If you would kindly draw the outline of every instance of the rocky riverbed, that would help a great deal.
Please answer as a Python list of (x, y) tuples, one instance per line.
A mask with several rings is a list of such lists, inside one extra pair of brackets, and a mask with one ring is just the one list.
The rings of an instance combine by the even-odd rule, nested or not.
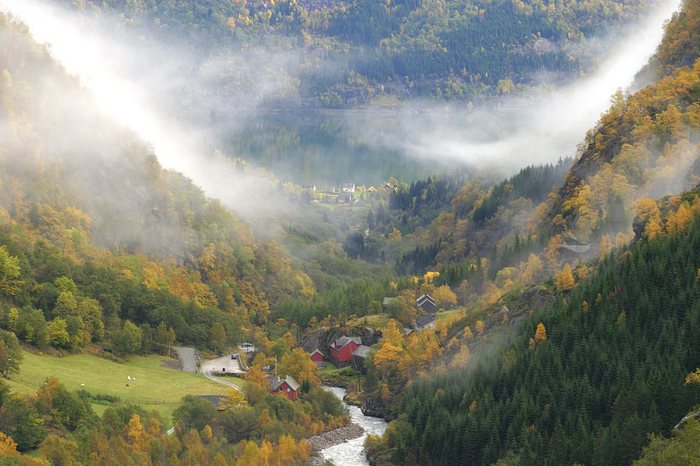
[(315, 452), (355, 439), (362, 436), (366, 431), (358, 424), (352, 423), (350, 425), (337, 429), (309, 438), (308, 441), (312, 448)]
[[(349, 426), (325, 434), (330, 446), (324, 447), (320, 450), (314, 450), (315, 456), (311, 464), (319, 465), (328, 460), (333, 462), (337, 466), (369, 466), (364, 450), (364, 442), (368, 434), (381, 435), (385, 430), (387, 423), (382, 419), (365, 416), (358, 407), (349, 405), (343, 401), (348, 409), (352, 422)], [(346, 390), (335, 387), (325, 387), (325, 389), (335, 394), (339, 399), (343, 400)]]

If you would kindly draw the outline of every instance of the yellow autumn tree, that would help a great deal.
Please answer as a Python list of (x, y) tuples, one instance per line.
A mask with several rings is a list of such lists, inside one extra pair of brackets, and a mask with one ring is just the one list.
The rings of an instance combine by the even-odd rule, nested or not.
[(685, 202), (681, 203), (676, 211), (669, 214), (666, 223), (666, 229), (669, 233), (673, 233), (686, 230), (692, 219), (692, 211), (689, 205)]
[(535, 344), (542, 342), (547, 340), (547, 331), (543, 323), (541, 322), (539, 323), (538, 323), (534, 337)]
[(693, 372), (687, 375), (685, 380), (685, 384), (688, 385), (695, 384), (700, 385), (700, 367)]
[(660, 235), (664, 232), (662, 224), (660, 220), (654, 218), (649, 220), (645, 227), (644, 232), (645, 236), (649, 239), (653, 239)]
[(457, 298), (456, 294), (452, 291), (448, 285), (443, 285), (434, 289), (433, 297), (436, 301), (441, 307), (445, 308), (453, 306), (457, 304)]
[(521, 274), (520, 278), (525, 284), (529, 284), (537, 282), (544, 268), (543, 264), (541, 260), (538, 256), (534, 254), (530, 254), (528, 258), (527, 262), (521, 265)]
[(414, 337), (409, 340), (406, 350), (401, 355), (398, 364), (398, 368), (401, 374), (408, 379), (410, 379), (421, 372), (426, 370), (431, 362), (442, 355), (442, 350), (434, 332), (430, 331), (423, 331), (417, 333)]
[(288, 375), (294, 378), (297, 382), (302, 383), (307, 382), (314, 386), (319, 385), (320, 383), (318, 366), (314, 363), (306, 352), (301, 348), (294, 348), (292, 351), (284, 355), (279, 362), (277, 370), (281, 376)]
[(391, 369), (397, 367), (402, 355), (402, 348), (389, 344), (383, 344), (374, 357), (374, 363), (380, 373), (385, 374)]
[(569, 264), (567, 262), (563, 268), (561, 272), (557, 274), (556, 278), (557, 286), (559, 290), (567, 290), (571, 288), (575, 285), (575, 281), (572, 270)]
[(220, 408), (226, 409), (226, 410), (239, 408), (248, 404), (244, 394), (240, 391), (232, 388), (230, 388), (227, 393), (226, 397), (220, 401)]
[(0, 431), (0, 456), (16, 453), (16, 444), (12, 438), (4, 433)]
[(460, 349), (450, 362), (450, 367), (457, 368), (464, 367), (468, 362), (471, 356), (470, 351), (468, 345), (465, 344), (460, 347)]
[(656, 201), (650, 198), (643, 198), (635, 201), (635, 212), (641, 224), (645, 225), (644, 233), (647, 238), (652, 239), (663, 232), (663, 226), (659, 209)]
[(269, 385), (267, 377), (261, 366), (253, 365), (245, 375), (245, 380), (250, 382), (246, 387), (246, 394), (248, 399), (253, 403), (257, 400), (262, 398), (269, 390)]
[(588, 271), (589, 273), (588, 267), (584, 264), (583, 264), (576, 268), (576, 276), (579, 280), (583, 280), (584, 279), (588, 276)]
[(129, 441), (135, 448), (142, 449), (144, 445), (146, 437), (145, 431), (140, 418), (139, 414), (134, 414), (130, 419), (127, 425), (126, 430), (126, 434)]
[(429, 271), (427, 272), (426, 272), (423, 278), (425, 283), (431, 283), (437, 278), (440, 276), (440, 273), (436, 271)]
[(558, 234), (551, 237), (545, 249), (545, 256), (547, 264), (550, 270), (555, 270), (557, 263), (559, 259), (559, 246), (561, 245), (562, 241), (561, 235)]
[(389, 344), (398, 347), (403, 347), (404, 342), (403, 335), (403, 330), (396, 321), (392, 319), (388, 322), (386, 326), (382, 331), (382, 344)]

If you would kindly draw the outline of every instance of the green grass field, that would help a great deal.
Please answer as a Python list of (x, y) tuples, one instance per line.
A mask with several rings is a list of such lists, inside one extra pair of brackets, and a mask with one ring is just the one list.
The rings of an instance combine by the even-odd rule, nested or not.
[(456, 309), (444, 311), (441, 311), (436, 314), (437, 319), (440, 320), (445, 320), (454, 316), (462, 316), (462, 314), (465, 314), (465, 309), (461, 308)]
[[(89, 355), (73, 355), (62, 357), (35, 354), (24, 352), (20, 373), (13, 375), (11, 380), (6, 381), (13, 391), (20, 393), (34, 393), (48, 376), (56, 376), (70, 390), (84, 389), (93, 394), (105, 394), (119, 397), (124, 402), (138, 404), (148, 410), (154, 409), (162, 415), (168, 424), (171, 423), (171, 414), (185, 395), (218, 395), (227, 393), (227, 387), (211, 381), (200, 375), (183, 372), (165, 366), (168, 358), (156, 355), (132, 357), (125, 363), (119, 363)], [(105, 406), (93, 404), (95, 411), (99, 414), (104, 411)], [(136, 379), (129, 381), (128, 376)]]

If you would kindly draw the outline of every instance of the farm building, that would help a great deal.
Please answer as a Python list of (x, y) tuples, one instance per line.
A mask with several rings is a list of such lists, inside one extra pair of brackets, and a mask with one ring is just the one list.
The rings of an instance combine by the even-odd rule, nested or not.
[(382, 302), (382, 308), (386, 311), (389, 306), (394, 302), (398, 302), (398, 298), (394, 297), (384, 297), (383, 301)]
[(216, 407), (218, 411), (224, 411), (224, 408), (223, 408), (226, 397), (225, 396), (211, 395), (203, 395), (197, 397), (200, 398), (210, 402), (211, 403)]
[(361, 337), (354, 337), (342, 336), (330, 344), (329, 355), (331, 360), (336, 363), (351, 363), (353, 353), (362, 343)]
[(314, 350), (314, 351), (310, 353), (310, 357), (313, 362), (317, 364), (316, 365), (321, 367), (321, 366), (325, 365), (325, 356), (317, 349)]
[(427, 314), (434, 314), (438, 311), (438, 307), (435, 301), (429, 294), (424, 294), (416, 299), (416, 305), (417, 309), (422, 311)]
[(296, 380), (290, 376), (286, 376), (284, 379), (275, 377), (276, 378), (271, 379), (270, 386), (271, 392), (276, 393), (284, 393), (289, 400), (295, 400), (298, 398), (300, 386)]
[(427, 314), (427, 315), (420, 317), (416, 320), (416, 329), (420, 330), (425, 328), (434, 327), (436, 318), (434, 314)]
[(360, 345), (352, 354), (352, 366), (357, 372), (366, 372), (365, 361), (370, 351), (370, 347), (364, 345)]

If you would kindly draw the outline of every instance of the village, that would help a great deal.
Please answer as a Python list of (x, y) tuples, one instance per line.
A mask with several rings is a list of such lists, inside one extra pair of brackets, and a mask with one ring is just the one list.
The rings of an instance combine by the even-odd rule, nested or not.
[[(380, 330), (355, 328), (350, 335), (334, 330), (326, 333), (320, 338), (310, 338), (301, 345), (306, 355), (320, 371), (322, 382), (330, 386), (337, 385), (348, 389), (346, 379), (324, 378), (324, 374), (330, 374), (338, 370), (351, 370), (355, 377), (362, 377), (367, 371), (366, 361), (375, 346), (381, 342), (382, 334)], [(192, 366), (190, 359), (195, 358), (195, 370), (211, 380), (239, 391), (243, 391), (242, 386), (230, 380), (245, 379), (249, 369), (247, 361), (253, 361), (260, 351), (254, 344), (247, 342), (238, 346), (236, 351), (218, 358), (204, 361), (190, 348), (178, 348), (178, 356), (183, 368)], [(403, 335), (408, 338), (415, 333), (434, 327), (440, 307), (430, 294), (423, 294), (414, 300), (417, 316), (413, 327), (403, 327)], [(270, 393), (277, 394), (293, 401), (298, 399), (302, 390), (302, 384), (289, 374), (278, 373), (276, 358), (275, 363), (264, 366)], [(223, 410), (225, 396), (201, 396)], [(387, 310), (398, 298), (385, 296), (382, 309)], [(363, 404), (355, 399), (357, 405)]]
[(343, 183), (339, 185), (304, 185), (302, 188), (305, 195), (310, 202), (318, 203), (344, 205), (350, 205), (354, 204), (361, 205), (371, 196), (378, 191), (376, 187), (372, 186), (366, 187), (363, 185), (358, 186), (354, 183)]

